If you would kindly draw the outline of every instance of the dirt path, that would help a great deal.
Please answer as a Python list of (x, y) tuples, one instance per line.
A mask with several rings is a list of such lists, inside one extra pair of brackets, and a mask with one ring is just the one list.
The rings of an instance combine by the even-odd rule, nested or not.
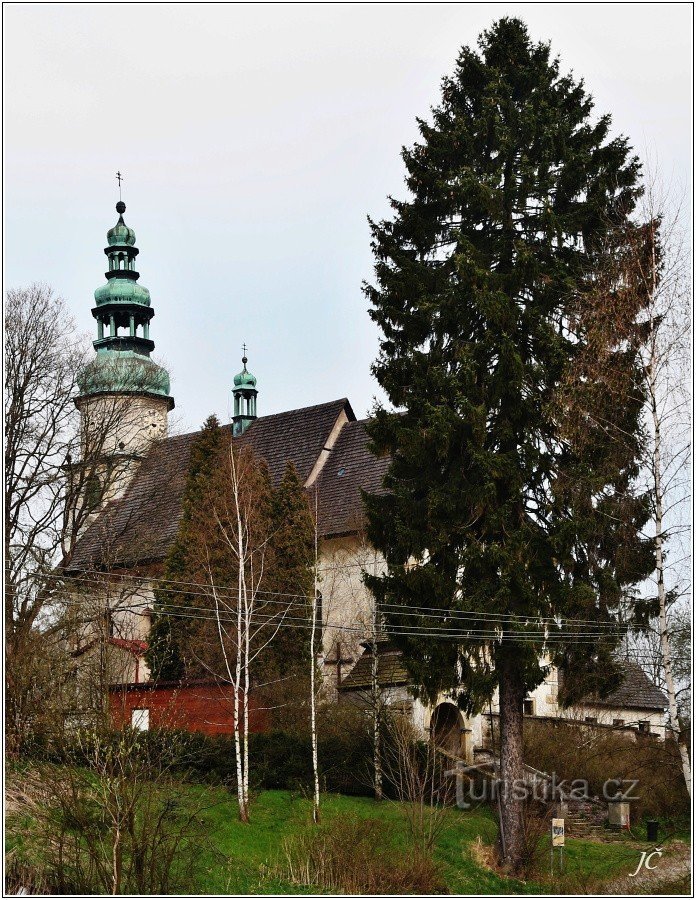
[[(601, 893), (611, 895), (636, 894), (682, 893), (690, 894), (689, 878), (691, 873), (691, 847), (678, 839), (669, 843), (660, 857), (656, 856), (651, 859), (652, 871), (644, 867), (633, 877), (626, 875), (602, 885)], [(636, 852), (636, 867), (640, 859), (640, 851)], [(678, 886), (678, 882), (684, 882), (683, 888)]]

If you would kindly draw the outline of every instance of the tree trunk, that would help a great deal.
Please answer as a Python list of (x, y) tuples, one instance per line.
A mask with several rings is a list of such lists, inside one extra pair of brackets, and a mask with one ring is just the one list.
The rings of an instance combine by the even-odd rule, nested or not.
[[(313, 776), (313, 820), (317, 825), (320, 820), (320, 793), (318, 769), (318, 748), (316, 722), (316, 657), (317, 653), (316, 642), (318, 584), (318, 498), (315, 486), (314, 545), (314, 579), (312, 605), (310, 643), (310, 693), (311, 741)], [(340, 649), (337, 657), (340, 661)]]
[(523, 678), (513, 655), (506, 654), (499, 662), (500, 679), (499, 683), (500, 705), (500, 777), (498, 787), (499, 791), (500, 829), (500, 850), (502, 862), (510, 874), (516, 875), (520, 873), (523, 866), (525, 851), (525, 833), (524, 822), (525, 810), (523, 754), (523, 704), (525, 693)]
[(376, 801), (381, 801), (383, 797), (383, 778), (381, 756), (381, 694), (379, 682), (378, 661), (378, 647), (377, 643), (378, 631), (378, 617), (377, 602), (375, 599), (374, 604), (373, 633), (372, 635), (373, 645), (372, 674), (373, 728), (373, 752), (374, 774), (374, 796)]

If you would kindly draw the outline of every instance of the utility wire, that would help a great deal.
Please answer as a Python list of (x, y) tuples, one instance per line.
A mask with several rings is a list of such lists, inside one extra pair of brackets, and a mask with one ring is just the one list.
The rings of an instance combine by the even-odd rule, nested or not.
[[(560, 617), (560, 620), (533, 614), (495, 613), (473, 610), (449, 610), (433, 607), (380, 603), (383, 609), (393, 610), (393, 614), (406, 614), (404, 610), (425, 617), (432, 612), (436, 618), (463, 619), (473, 618), (481, 620), (504, 623), (516, 620), (527, 622), (535, 619), (539, 624), (547, 623), (552, 627), (560, 627), (578, 625), (590, 625), (594, 628), (614, 630), (620, 627), (619, 623), (601, 622), (592, 619), (568, 618)], [(138, 582), (137, 587), (144, 587), (143, 582), (149, 581), (153, 590), (158, 590), (158, 585), (167, 584), (189, 585), (200, 590), (176, 589), (167, 587), (161, 589), (169, 593), (209, 597), (214, 589), (220, 597), (235, 598), (234, 589), (212, 585), (202, 591), (204, 584), (151, 577), (142, 577), (109, 573), (99, 573), (94, 570), (95, 577), (90, 578), (82, 576), (68, 578), (58, 575), (35, 576), (39, 578), (51, 578), (66, 583), (75, 583), (102, 587), (110, 582), (106, 579), (114, 577), (122, 579), (127, 578)], [(304, 603), (310, 602), (306, 595), (275, 591), (256, 590), (256, 594), (296, 599)]]

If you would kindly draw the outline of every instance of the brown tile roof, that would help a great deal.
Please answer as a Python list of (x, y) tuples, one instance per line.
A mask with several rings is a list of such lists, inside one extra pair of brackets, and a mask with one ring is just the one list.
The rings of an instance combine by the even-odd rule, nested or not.
[[(191, 447), (198, 432), (170, 437), (154, 447), (142, 461), (136, 474), (122, 498), (108, 504), (79, 540), (68, 568), (71, 572), (103, 567), (130, 566), (163, 559), (175, 539), (181, 513), (181, 503), (187, 475)], [(258, 418), (238, 440), (252, 448), (256, 455), (266, 460), (271, 476), (276, 483), (281, 477), (288, 461), (293, 461), (302, 479), (306, 480), (323, 448), (340, 413), (344, 410), (350, 421), (345, 427), (350, 427), (355, 418), (348, 400), (344, 398), (327, 403)]]
[[(402, 660), (402, 654), (386, 640), (379, 639), (378, 643), (377, 660), (377, 679), (381, 688), (409, 685), (410, 678)], [(348, 675), (344, 678), (339, 686), (340, 691), (359, 691), (370, 690), (372, 683), (372, 673), (373, 653), (371, 644), (366, 642), (364, 651)]]
[(360, 489), (376, 494), (382, 490), (383, 480), (389, 464), (389, 458), (375, 458), (368, 449), (368, 439), (365, 429), (366, 420), (348, 422), (343, 428), (328, 460), (322, 470), (317, 482), (320, 533), (325, 537), (351, 533), (362, 527), (364, 518), (363, 507)]
[(627, 662), (622, 664), (623, 678), (618, 687), (602, 700), (592, 700), (593, 705), (652, 710), (665, 710), (668, 705), (665, 695), (650, 679), (641, 667), (634, 663)]
[[(623, 679), (618, 687), (608, 696), (602, 700), (590, 699), (586, 701), (591, 704), (618, 708), (626, 708), (664, 711), (667, 707), (667, 700), (662, 691), (650, 680), (641, 667), (634, 663), (624, 663), (622, 667), (623, 671)], [(403, 663), (401, 652), (392, 646), (387, 639), (380, 639), (378, 643), (378, 680), (381, 687), (389, 687), (409, 684), (411, 680)], [(340, 685), (340, 690), (355, 691), (370, 689), (372, 682), (372, 662), (373, 656), (370, 644), (366, 643), (362, 654), (355, 665)]]

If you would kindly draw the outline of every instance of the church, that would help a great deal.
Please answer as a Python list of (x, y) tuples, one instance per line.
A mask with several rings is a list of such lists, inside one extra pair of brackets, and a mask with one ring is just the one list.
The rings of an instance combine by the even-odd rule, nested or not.
[[(95, 505), (63, 569), (77, 586), (101, 598), (108, 612), (108, 626), (103, 638), (108, 645), (111, 680), (136, 701), (129, 722), (137, 727), (149, 727), (149, 704), (159, 688), (150, 680), (145, 658), (155, 586), (178, 530), (191, 447), (197, 434), (168, 434), (168, 416), (174, 405), (168, 372), (150, 358), (155, 346), (149, 330), (155, 313), (148, 290), (138, 282), (136, 234), (124, 221), (125, 203), (118, 201), (118, 221), (107, 233), (107, 283), (95, 290), (96, 354), (80, 378), (80, 394), (75, 400), (82, 419), (83, 446), (88, 446), (92, 432), (100, 432), (102, 463), (94, 486)], [(320, 542), (321, 648), (317, 662), (323, 674), (325, 693), (343, 702), (364, 703), (372, 687), (373, 657), (375, 650), (372, 598), (361, 580), (364, 570), (378, 575), (385, 563), (365, 538), (361, 491), (380, 492), (389, 461), (370, 454), (364, 420), (358, 420), (346, 398), (266, 416), (260, 415), (258, 379), (248, 370), (246, 354), (232, 387), (234, 406), (230, 428), (235, 441), (266, 461), (273, 481), (278, 483), (289, 460), (294, 463), (316, 511)], [(627, 665), (624, 680), (606, 700), (590, 700), (580, 708), (565, 711), (559, 706), (556, 670), (525, 700), (524, 714), (539, 719), (563, 717), (583, 728), (621, 728), (635, 737), (664, 737), (666, 698), (638, 666)], [(383, 634), (376, 643), (378, 680), (385, 703), (410, 716), (423, 737), (432, 733), (456, 755), (472, 762), (489, 741), (497, 715), (496, 698), (486, 715), (467, 716), (446, 696), (431, 710), (414, 698), (402, 657)], [(92, 652), (99, 637), (87, 629), (72, 652), (76, 659)], [(206, 730), (204, 717), (191, 727)]]

